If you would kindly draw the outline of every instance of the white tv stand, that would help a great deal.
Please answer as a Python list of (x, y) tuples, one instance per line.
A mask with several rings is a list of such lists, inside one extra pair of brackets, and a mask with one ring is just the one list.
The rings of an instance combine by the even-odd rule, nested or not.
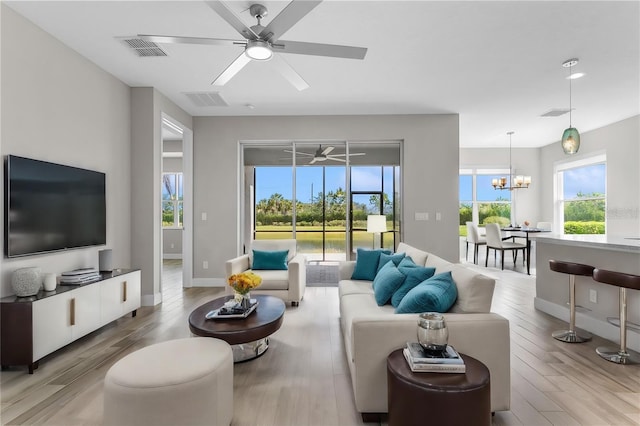
[(30, 375), (37, 368), (40, 359), (85, 335), (131, 312), (134, 318), (141, 303), (141, 287), (140, 270), (125, 269), (101, 274), (101, 280), (83, 285), (58, 285), (54, 291), (48, 292), (40, 291), (36, 296), (28, 297), (11, 296), (0, 299), (0, 363), (3, 369), (11, 365), (27, 365)]

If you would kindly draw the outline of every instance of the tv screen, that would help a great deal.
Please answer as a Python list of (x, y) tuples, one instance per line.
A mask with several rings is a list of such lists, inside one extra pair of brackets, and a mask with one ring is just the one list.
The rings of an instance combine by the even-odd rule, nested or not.
[(89, 246), (106, 244), (106, 219), (105, 174), (99, 172), (42, 161), (9, 155), (5, 163), (5, 256), (14, 257)]

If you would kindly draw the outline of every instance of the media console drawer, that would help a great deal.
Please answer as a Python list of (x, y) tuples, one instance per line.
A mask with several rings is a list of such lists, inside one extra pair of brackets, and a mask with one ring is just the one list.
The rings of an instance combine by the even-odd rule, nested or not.
[(119, 272), (103, 274), (99, 281), (80, 286), (58, 286), (54, 292), (41, 292), (32, 297), (20, 298), (13, 296), (0, 299), (0, 319), (1, 323), (0, 336), (0, 363), (3, 368), (12, 365), (27, 365), (31, 375), (38, 366), (38, 361), (45, 356), (63, 347), (81, 337), (131, 312), (134, 317), (141, 301), (141, 282), (139, 270), (119, 270)]

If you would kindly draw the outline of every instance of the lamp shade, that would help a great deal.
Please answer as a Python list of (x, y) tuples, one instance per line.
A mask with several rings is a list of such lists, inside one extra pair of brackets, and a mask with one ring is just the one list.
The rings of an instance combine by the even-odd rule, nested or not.
[(563, 132), (562, 141), (561, 140), (563, 150), (565, 154), (574, 154), (578, 152), (580, 145), (580, 137), (579, 133), (576, 128), (570, 127)]
[(386, 220), (386, 216), (382, 215), (367, 215), (367, 233), (381, 233), (387, 231)]

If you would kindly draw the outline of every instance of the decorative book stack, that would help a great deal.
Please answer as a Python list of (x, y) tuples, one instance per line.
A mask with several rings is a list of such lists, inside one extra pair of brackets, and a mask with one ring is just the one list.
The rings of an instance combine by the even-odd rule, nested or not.
[(452, 346), (447, 345), (446, 350), (436, 354), (429, 353), (417, 342), (408, 342), (403, 351), (405, 357), (412, 372), (428, 372), (451, 373), (465, 373), (466, 369), (464, 361)]
[(62, 273), (60, 280), (60, 285), (79, 285), (89, 283), (100, 279), (100, 275), (98, 270), (94, 268), (82, 268), (84, 269), (79, 269)]

